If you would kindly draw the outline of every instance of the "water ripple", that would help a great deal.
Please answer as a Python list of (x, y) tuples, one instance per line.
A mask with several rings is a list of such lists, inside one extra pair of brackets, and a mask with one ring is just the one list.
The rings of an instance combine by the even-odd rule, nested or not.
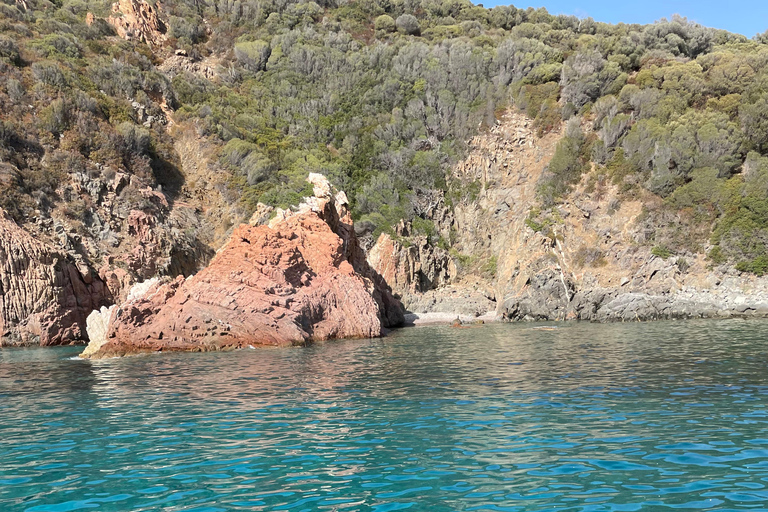
[(570, 324), (555, 330), (532, 329), (526, 325), (492, 325), (463, 330), (436, 327), (401, 330), (386, 339), (326, 343), (307, 348), (214, 354), (175, 354), (94, 362), (71, 359), (76, 349), (0, 350), (0, 511), (56, 512), (93, 509), (103, 511), (355, 511), (426, 510), (509, 511), (768, 510), (768, 322), (712, 321), (612, 325)]

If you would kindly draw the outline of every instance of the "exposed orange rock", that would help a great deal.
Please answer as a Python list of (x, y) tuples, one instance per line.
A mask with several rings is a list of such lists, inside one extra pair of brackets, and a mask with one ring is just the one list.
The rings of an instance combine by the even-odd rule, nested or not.
[(131, 275), (126, 270), (110, 264), (102, 266), (98, 271), (99, 276), (106, 286), (115, 301), (120, 302), (126, 299), (128, 292), (135, 281)]
[(139, 210), (132, 210), (127, 220), (128, 228), (128, 234), (135, 237), (136, 242), (130, 253), (126, 254), (123, 259), (131, 270), (143, 277), (157, 275), (157, 264), (162, 258), (162, 249), (163, 241), (155, 229), (157, 219), (153, 216)]
[(152, 46), (158, 46), (167, 40), (167, 26), (161, 18), (161, 8), (159, 4), (154, 7), (144, 0), (120, 0), (112, 4), (113, 15), (108, 18), (107, 22), (114, 27), (118, 35), (127, 40), (136, 40), (144, 42)]
[(100, 307), (109, 301), (109, 292), (101, 280), (92, 276), (86, 266), (81, 268), (66, 255), (39, 241), (16, 224), (4, 211), (0, 210), (0, 345), (60, 345), (86, 340), (86, 317), (92, 310)]
[(201, 351), (258, 346), (283, 346), (337, 338), (381, 336), (385, 328), (403, 323), (402, 306), (392, 296), (385, 282), (368, 265), (356, 239), (343, 192), (334, 195), (326, 180), (318, 175), (311, 175), (316, 195), (302, 204), (297, 212), (279, 210), (270, 225), (240, 225), (207, 268), (191, 278), (149, 283), (120, 306), (94, 314), (106, 317), (106, 321), (94, 319), (94, 325), (106, 325), (103, 339), (93, 339), (83, 357), (96, 358), (159, 351)]

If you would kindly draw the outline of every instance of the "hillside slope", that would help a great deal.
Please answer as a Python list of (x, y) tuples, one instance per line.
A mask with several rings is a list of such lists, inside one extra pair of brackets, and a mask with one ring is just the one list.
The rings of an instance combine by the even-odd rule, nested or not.
[(470, 140), (468, 156), (454, 167), (452, 176), (460, 189), (480, 183), (478, 191), (447, 207), (445, 197), (436, 198), (428, 216), (440, 235), (451, 240), (451, 251), (423, 250), (428, 244), (424, 235), (412, 234), (413, 224), (400, 227), (400, 236), (381, 235), (369, 253), (369, 259), (401, 296), (406, 307), (416, 313), (446, 313), (477, 316), (490, 312), (510, 320), (567, 320), (628, 321), (676, 318), (768, 316), (768, 278), (743, 273), (725, 264), (716, 265), (701, 252), (685, 251), (675, 255), (650, 244), (658, 232), (648, 221), (648, 208), (659, 200), (647, 191), (640, 197), (626, 196), (618, 185), (587, 172), (557, 206), (543, 213), (538, 188), (565, 133), (552, 133), (540, 138), (531, 130), (532, 121), (519, 113), (508, 113), (495, 128)]
[[(455, 309), (500, 311), (511, 318), (538, 317), (549, 307), (554, 317), (591, 317), (572, 304), (575, 291), (620, 286), (621, 290), (671, 291), (714, 270), (747, 281), (768, 272), (768, 36), (745, 37), (704, 27), (678, 17), (648, 25), (613, 25), (512, 6), (485, 9), (466, 0), (352, 1), (255, 0), (226, 2), (180, 0), (156, 1), (2, 0), (0, 14), (0, 209), (46, 253), (39, 288), (57, 288), (61, 266), (78, 269), (72, 282), (95, 283), (94, 307), (124, 298), (131, 284), (157, 276), (189, 276), (203, 268), (237, 225), (251, 216), (260, 203), (286, 208), (308, 193), (306, 174), (319, 171), (347, 193), (362, 239), (388, 234), (399, 259), (388, 261), (390, 277), (420, 311), (438, 307), (434, 289), (449, 287)], [(2, 343), (70, 343), (76, 336), (50, 337), (19, 316), (36, 297), (19, 297), (17, 281), (3, 285), (0, 318)], [(63, 300), (65, 311), (48, 319), (53, 332), (81, 332), (58, 323), (90, 300)], [(545, 305), (515, 306), (515, 298), (536, 285), (551, 291)], [(539, 284), (520, 269), (551, 276)]]

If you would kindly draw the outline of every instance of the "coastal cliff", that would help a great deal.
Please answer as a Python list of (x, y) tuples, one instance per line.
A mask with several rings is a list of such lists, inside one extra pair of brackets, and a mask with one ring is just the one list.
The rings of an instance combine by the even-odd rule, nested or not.
[(131, 293), (125, 303), (95, 313), (89, 322), (90, 343), (81, 356), (91, 359), (161, 351), (204, 351), (261, 346), (286, 346), (337, 338), (367, 338), (381, 336), (385, 328), (403, 324), (402, 307), (391, 295), (386, 284), (367, 264), (356, 239), (344, 192), (334, 192), (325, 177), (310, 173), (315, 195), (301, 204), (295, 212), (282, 210), (255, 216), (252, 223), (257, 224), (270, 214), (275, 215), (267, 226), (246, 224), (239, 226), (208, 267), (189, 279), (156, 280)]
[[(326, 181), (295, 212), (259, 206), (250, 223), (232, 231), (210, 266), (206, 267), (235, 210), (227, 206), (207, 159), (206, 146), (187, 131), (172, 128), (185, 182), (184, 201), (172, 201), (136, 177), (102, 175), (90, 178), (77, 174), (59, 185), (62, 194), (90, 195), (93, 213), (82, 236), (69, 235), (72, 222), (64, 214), (25, 229), (6, 216), (2, 220), (2, 244), (9, 257), (3, 276), (2, 307), (4, 345), (61, 344), (88, 341), (90, 333), (98, 332), (86, 358), (161, 350), (209, 350), (254, 345), (284, 345), (331, 338), (379, 336), (385, 328), (403, 323), (400, 300), (412, 319), (437, 314), (515, 320), (637, 321), (670, 318), (729, 317), (762, 317), (768, 315), (768, 280), (709, 262), (702, 253), (655, 254), (646, 212), (654, 197), (626, 197), (617, 185), (584, 176), (560, 204), (543, 212), (537, 190), (564, 132), (536, 135), (527, 116), (510, 110), (494, 127), (470, 140), (466, 157), (451, 169), (450, 183), (464, 195), (432, 194), (421, 196), (423, 217), (435, 226), (431, 238), (418, 230), (414, 222), (400, 222), (390, 234), (358, 239), (344, 195), (337, 199)], [(233, 278), (232, 271), (261, 253), (270, 270), (248, 268)], [(101, 270), (81, 255), (85, 253), (102, 257)], [(136, 282), (144, 282), (142, 294), (128, 295)], [(84, 328), (90, 311), (102, 309), (90, 322), (95, 328)], [(55, 226), (60, 239), (49, 237), (48, 226)], [(131, 206), (135, 196), (143, 202), (141, 211)]]
[[(8, 257), (2, 274), (0, 344), (26, 345), (88, 342), (87, 311), (125, 304), (137, 284), (154, 282), (174, 298), (190, 277), (201, 274), (235, 231), (260, 244), (262, 234), (237, 228), (245, 219), (279, 215), (310, 193), (304, 177), (316, 171), (347, 192), (357, 234), (345, 234), (352, 222), (322, 219), (341, 240), (348, 264), (365, 279), (381, 314), (387, 282), (413, 316), (429, 313), (514, 320), (573, 319), (602, 321), (709, 316), (764, 316), (768, 304), (768, 158), (768, 65), (768, 36), (752, 40), (675, 17), (649, 25), (611, 25), (509, 6), (488, 9), (465, 2), (353, 2), (342, 5), (292, 1), (252, 5), (133, 0), (88, 5), (21, 0), (3, 7), (0, 60), (0, 207), (7, 215), (2, 244)], [(109, 318), (93, 317), (94, 330), (106, 330)]]

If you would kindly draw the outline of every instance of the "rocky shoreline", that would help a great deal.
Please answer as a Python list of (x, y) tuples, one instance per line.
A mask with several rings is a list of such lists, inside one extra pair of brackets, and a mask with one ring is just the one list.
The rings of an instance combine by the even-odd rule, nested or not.
[(404, 327), (428, 325), (453, 324), (457, 319), (460, 323), (471, 324), (480, 324), (501, 321), (501, 318), (494, 312), (489, 312), (483, 315), (474, 316), (457, 313), (436, 312), (426, 313), (407, 313), (404, 315), (405, 319)]
[[(550, 289), (545, 292), (540, 289), (507, 299), (494, 311), (468, 308), (454, 309), (457, 299), (452, 293), (444, 294), (439, 289), (429, 297), (430, 307), (425, 311), (415, 310), (406, 312), (406, 322), (415, 325), (448, 323), (457, 318), (464, 322), (475, 320), (511, 322), (526, 321), (585, 321), (601, 323), (687, 319), (768, 318), (768, 292), (762, 279), (748, 281), (733, 277), (727, 283), (704, 289), (685, 287), (672, 293), (652, 293), (601, 288), (573, 291), (570, 300), (565, 298), (564, 288), (560, 284), (561, 293)], [(751, 289), (757, 285), (758, 289), (744, 290), (747, 284)]]
[[(759, 297), (736, 294), (723, 296), (706, 290), (687, 290), (669, 296), (638, 293), (630, 293), (619, 295), (609, 301), (603, 301), (600, 307), (585, 319), (601, 322), (618, 321), (708, 318), (768, 318), (768, 300)], [(596, 304), (588, 301), (590, 305)]]
[[(209, 251), (183, 241), (187, 235), (170, 221), (194, 205), (168, 203), (161, 192), (139, 187), (150, 200), (142, 211), (125, 207), (117, 210), (114, 231), (126, 234), (114, 250), (131, 258), (113, 257), (98, 271), (82, 258), (0, 213), (0, 254), (7, 255), (0, 269), (0, 345), (53, 345), (112, 340), (111, 349), (93, 348), (91, 354), (122, 353), (163, 350), (209, 350), (260, 344), (283, 345), (337, 337), (377, 336), (402, 322), (415, 325), (464, 321), (565, 321), (616, 322), (706, 318), (768, 318), (768, 277), (758, 277), (706, 260), (707, 246), (695, 253), (654, 248), (653, 229), (643, 215), (646, 198), (628, 197), (608, 182), (598, 194), (586, 181), (575, 186), (566, 200), (541, 214), (536, 190), (561, 134), (535, 135), (527, 118), (511, 112), (496, 126), (471, 140), (467, 158), (455, 166), (449, 180), (474, 193), (452, 198), (434, 191), (414, 191), (414, 209), (420, 223), (401, 221), (392, 232), (373, 239), (372, 228), (353, 224), (345, 194), (334, 191), (325, 178), (315, 174), (315, 195), (292, 212), (261, 206), (248, 224), (225, 233), (217, 227)], [(150, 296), (127, 298), (132, 285), (166, 275), (152, 286)], [(117, 185), (104, 201), (121, 205)], [(229, 240), (208, 265), (214, 247), (219, 247), (231, 232)], [(223, 211), (223, 200), (206, 214), (214, 225), (213, 211)], [(367, 320), (354, 326), (354, 318)]]

